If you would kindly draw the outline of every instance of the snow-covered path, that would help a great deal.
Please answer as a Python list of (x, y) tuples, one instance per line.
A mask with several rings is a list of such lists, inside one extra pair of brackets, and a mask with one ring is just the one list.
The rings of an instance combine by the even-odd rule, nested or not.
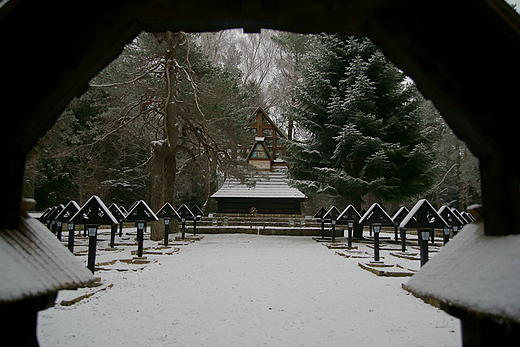
[[(147, 256), (156, 260), (137, 271), (96, 271), (103, 283), (113, 285), (69, 307), (58, 306), (40, 312), (38, 333), (41, 346), (323, 346), (460, 346), (459, 321), (405, 292), (401, 286), (408, 278), (379, 277), (360, 268), (356, 259), (346, 259), (308, 237), (261, 236), (257, 235), (229, 234), (225, 235), (205, 235), (203, 240), (184, 246), (175, 255)], [(80, 292), (66, 292), (64, 296), (79, 296)]]

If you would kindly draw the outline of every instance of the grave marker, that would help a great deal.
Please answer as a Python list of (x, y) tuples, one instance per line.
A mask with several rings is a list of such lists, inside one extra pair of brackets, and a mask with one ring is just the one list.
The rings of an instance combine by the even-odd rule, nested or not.
[(132, 206), (125, 218), (125, 221), (131, 222), (135, 222), (137, 230), (138, 251), (137, 253), (138, 257), (142, 257), (143, 251), (144, 235), (144, 231), (146, 227), (147, 222), (154, 221), (158, 221), (157, 217), (144, 200), (137, 200)]
[(396, 242), (398, 238), (397, 236), (398, 230), (399, 228), (401, 239), (401, 244), (402, 252), (406, 252), (406, 228), (400, 228), (399, 225), (404, 218), (406, 217), (409, 212), (409, 211), (405, 206), (401, 206), (392, 217), (393, 220), (395, 225), (394, 227), (395, 229), (395, 238)]
[(313, 217), (321, 222), (321, 224), (322, 240), (324, 237), (324, 222), (325, 222), (324, 218), (323, 218), (327, 211), (322, 207), (321, 207)]
[(47, 217), (47, 218), (50, 222), (51, 226), (51, 230), (53, 234), (57, 235), (58, 239), (61, 240), (61, 222), (59, 223), (60, 227), (59, 235), (58, 232), (57, 227), (58, 225), (56, 219), (57, 215), (64, 209), (64, 205), (62, 204), (58, 204), (60, 205), (57, 205)]
[[(73, 253), (74, 247), (74, 222), (71, 220), (80, 209), (80, 207), (75, 201), (71, 200), (64, 208), (58, 215), (56, 218), (58, 220), (62, 223), (66, 222), (68, 231), (68, 249)], [(61, 234), (59, 238), (61, 240)]]
[(193, 235), (196, 235), (196, 222), (199, 221), (200, 221), (201, 217), (204, 215), (202, 210), (196, 205), (192, 206), (191, 210), (194, 216), (193, 219)]
[(337, 221), (337, 219), (341, 213), (340, 212), (335, 206), (332, 206), (326, 213), (322, 218), (326, 221), (330, 221), (331, 223), (331, 236), (332, 242), (335, 242), (335, 228)]
[[(122, 231), (123, 223), (125, 219), (127, 213), (121, 205), (121, 207), (114, 203), (113, 203), (109, 206), (109, 210), (118, 221), (119, 227), (119, 236), (122, 237)], [(115, 238), (115, 232), (113, 237)], [(114, 247), (112, 243), (112, 248)]]
[(444, 245), (449, 241), (450, 231), (457, 227), (457, 229), (465, 224), (453, 211), (450, 207), (444, 205), (438, 210), (438, 214), (447, 222), (448, 226), (444, 228), (443, 233), (443, 237), (444, 235), (443, 241)]
[(348, 226), (348, 248), (352, 248), (352, 244), (353, 232), (354, 223), (358, 223), (361, 218), (360, 214), (355, 208), (353, 205), (348, 205), (342, 212), (338, 217), (338, 223), (342, 224), (346, 223)]
[(158, 218), (163, 218), (165, 227), (164, 236), (164, 246), (168, 246), (168, 241), (169, 229), (170, 219), (173, 218), (180, 220), (180, 216), (169, 202), (166, 202), (159, 210), (156, 214)]
[(405, 228), (417, 228), (418, 232), (421, 254), (421, 266), (425, 264), (428, 260), (428, 241), (430, 234), (432, 234), (434, 229), (437, 228), (443, 229), (449, 225), (446, 222), (426, 199), (420, 199), (400, 224), (400, 227)]
[(368, 225), (373, 228), (374, 234), (374, 260), (378, 262), (380, 257), (379, 250), (379, 234), (381, 230), (382, 226), (393, 226), (394, 224), (393, 220), (387, 213), (378, 203), (374, 203), (360, 219), (359, 223), (363, 225)]
[(82, 224), (86, 226), (88, 232), (89, 242), (89, 248), (87, 266), (94, 273), (96, 251), (97, 235), (97, 230), (100, 225), (110, 225), (117, 224), (117, 220), (111, 213), (103, 202), (99, 197), (94, 195), (87, 201), (71, 219), (76, 224)]

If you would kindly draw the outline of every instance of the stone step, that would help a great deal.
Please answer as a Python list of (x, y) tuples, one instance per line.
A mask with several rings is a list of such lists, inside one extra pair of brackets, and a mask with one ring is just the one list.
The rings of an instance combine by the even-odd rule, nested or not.
[[(270, 227), (234, 226), (210, 226), (206, 227), (197, 227), (197, 234), (242, 233), (248, 234), (269, 235), (279, 235), (302, 236), (321, 236), (321, 228), (305, 227), (295, 227), (291, 228), (287, 227)], [(336, 230), (335, 237), (343, 237), (343, 230)], [(330, 231), (326, 230), (326, 235), (329, 235)]]

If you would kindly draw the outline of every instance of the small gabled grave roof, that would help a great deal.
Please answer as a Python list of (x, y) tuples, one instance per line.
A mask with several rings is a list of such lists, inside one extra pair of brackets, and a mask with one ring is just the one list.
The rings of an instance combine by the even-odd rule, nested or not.
[(173, 218), (180, 219), (181, 217), (169, 202), (166, 202), (159, 210), (155, 215), (159, 218)]
[(394, 222), (394, 224), (398, 226), (404, 218), (408, 215), (409, 211), (405, 206), (401, 206), (392, 217), (392, 219)]
[(114, 203), (113, 203), (109, 206), (109, 210), (112, 214), (118, 221), (122, 221), (125, 219), (126, 215), (126, 214), (118, 205)]
[(177, 210), (177, 212), (180, 216), (182, 218), (189, 219), (193, 218), (194, 214), (193, 213), (185, 204), (182, 204)]
[(348, 205), (341, 213), (338, 217), (338, 221), (343, 222), (347, 222), (352, 221), (357, 222), (361, 219), (361, 215), (360, 214), (355, 208), (353, 205)]
[(450, 209), (456, 217), (463, 223), (463, 225), (467, 224), (468, 222), (460, 212), (454, 207)]
[(139, 200), (138, 200), (133, 203), (125, 214), (127, 215), (128, 213), (128, 211), (132, 210), (139, 202)]
[(466, 219), (467, 223), (470, 223), (476, 219), (469, 213), (465, 211), (460, 214)]
[(462, 220), (455, 214), (451, 208), (445, 205), (444, 205), (438, 210), (438, 214), (446, 221), (449, 226), (462, 226), (466, 224), (466, 222)]
[(379, 224), (380, 225), (391, 226), (395, 225), (392, 219), (388, 214), (378, 203), (374, 203), (367, 211), (362, 217), (358, 223), (365, 225)]
[(334, 206), (332, 206), (326, 213), (323, 217), (324, 219), (328, 221), (337, 220), (338, 216), (342, 213)]
[(97, 196), (94, 195), (85, 203), (71, 220), (72, 221), (77, 224), (107, 225), (119, 224), (117, 220), (112, 214), (101, 199)]
[(47, 216), (47, 220), (51, 220), (52, 221), (56, 220), (56, 218), (64, 208), (64, 205), (62, 204), (60, 204), (56, 206), (55, 207), (51, 213)]
[(196, 216), (203, 216), (204, 214), (203, 212), (198, 205), (194, 204), (196, 205), (193, 205), (191, 209), (192, 213)]
[(55, 207), (56, 206), (50, 206), (52, 207), (47, 207), (42, 214), (38, 219), (40, 221), (44, 223), (47, 219), (47, 217), (52, 211)]
[(128, 212), (125, 218), (125, 221), (134, 221), (132, 222), (141, 221), (147, 221), (145, 222), (153, 221), (157, 221), (158, 219), (156, 215), (146, 203), (144, 200), (139, 200), (133, 204), (133, 206)]
[(443, 228), (446, 226), (448, 226), (446, 222), (437, 212), (429, 202), (425, 199), (420, 199), (408, 214), (401, 222), (399, 226), (402, 228)]
[(327, 212), (324, 207), (321, 207), (316, 213), (313, 217), (314, 218), (319, 219), (321, 220)]
[(125, 207), (121, 205), (122, 206), (118, 206), (121, 212), (126, 216), (128, 213), (128, 212), (125, 208)]
[(80, 209), (80, 206), (74, 201), (72, 200), (67, 203), (63, 209), (56, 217), (56, 221), (65, 222), (69, 222)]

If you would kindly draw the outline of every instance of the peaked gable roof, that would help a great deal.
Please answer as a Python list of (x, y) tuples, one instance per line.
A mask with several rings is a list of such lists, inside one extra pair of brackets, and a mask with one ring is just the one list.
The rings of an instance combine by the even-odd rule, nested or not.
[(180, 217), (176, 210), (173, 207), (169, 202), (166, 202), (159, 210), (155, 215), (159, 218), (175, 218), (180, 219)]
[(286, 134), (280, 129), (261, 107), (258, 107), (250, 118), (250, 128), (255, 129), (257, 142), (262, 141), (270, 156), (271, 160), (277, 159), (279, 155), (286, 155), (286, 147), (282, 140), (287, 138)]
[(362, 216), (360, 214), (355, 208), (353, 205), (349, 205), (343, 210), (338, 218), (338, 220), (345, 222), (351, 221), (355, 221), (356, 222), (360, 220)]
[(81, 224), (111, 225), (118, 224), (117, 220), (112, 214), (102, 200), (97, 196), (93, 195), (80, 209), (71, 219), (74, 223)]
[(420, 199), (415, 205), (405, 218), (401, 222), (399, 226), (402, 228), (412, 227), (413, 228), (429, 227), (432, 228), (443, 228), (444, 226), (448, 226), (444, 220), (437, 212), (429, 202), (425, 199)]
[(56, 220), (62, 222), (69, 222), (76, 213), (80, 210), (80, 206), (73, 200), (72, 200), (67, 203), (64, 208), (56, 217)]
[(128, 212), (125, 218), (125, 221), (157, 221), (158, 219), (156, 215), (146, 203), (144, 200), (139, 200), (134, 203), (132, 207)]
[(388, 214), (378, 203), (374, 203), (366, 212), (359, 221), (360, 224), (365, 224), (367, 225), (372, 224), (389, 225), (393, 225), (393, 220)]

